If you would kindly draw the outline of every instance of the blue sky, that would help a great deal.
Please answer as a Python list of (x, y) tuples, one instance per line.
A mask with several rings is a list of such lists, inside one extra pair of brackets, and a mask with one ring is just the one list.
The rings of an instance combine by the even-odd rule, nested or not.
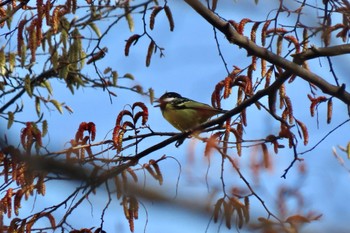
[[(142, 85), (145, 89), (152, 87), (158, 97), (166, 91), (176, 91), (187, 97), (209, 104), (214, 85), (225, 77), (227, 73), (219, 56), (213, 36), (213, 28), (183, 2), (169, 3), (175, 20), (175, 31), (171, 33), (164, 14), (159, 14), (156, 20), (155, 29), (150, 33), (161, 47), (165, 47), (165, 57), (159, 58), (159, 53), (154, 54), (150, 67), (145, 67), (145, 56), (149, 40), (143, 37), (136, 45), (131, 47), (129, 57), (124, 57), (124, 41), (133, 34), (128, 31), (126, 22), (122, 22), (114, 29), (109, 32), (108, 40), (102, 40), (102, 45), (108, 47), (106, 58), (96, 63), (101, 70), (108, 66), (116, 69), (120, 75), (131, 72), (136, 78), (135, 83)], [(310, 229), (331, 229), (335, 224), (342, 226), (350, 216), (349, 208), (343, 208), (349, 194), (349, 173), (341, 167), (332, 154), (332, 146), (347, 145), (349, 123), (333, 134), (312, 152), (302, 156), (307, 167), (307, 177), (299, 177), (297, 166), (290, 170), (286, 181), (280, 177), (293, 158), (292, 150), (284, 149), (274, 156), (274, 172), (263, 172), (259, 186), (254, 187), (272, 210), (276, 209), (276, 191), (280, 185), (299, 186), (304, 195), (306, 208), (324, 214), (321, 221), (310, 225)], [(118, 96), (110, 104), (108, 93), (94, 90), (78, 90), (73, 97), (62, 83), (54, 87), (54, 98), (65, 103), (75, 111), (72, 115), (66, 112), (62, 115), (56, 112), (46, 113), (49, 119), (50, 138), (51, 148), (59, 150), (74, 136), (81, 121), (93, 121), (97, 128), (97, 141), (110, 136), (118, 114), (126, 105), (138, 101), (144, 101), (150, 110), (149, 124), (153, 130), (161, 132), (172, 132), (176, 131), (162, 117), (159, 109), (154, 109), (147, 98), (122, 90), (115, 90)], [(207, 162), (203, 155), (203, 143), (187, 141), (181, 148), (170, 145), (147, 157), (144, 162), (151, 158), (158, 158), (164, 154), (176, 157), (182, 164), (177, 200), (197, 201), (203, 202), (208, 194), (204, 176), (207, 169)], [(143, 203), (148, 213), (148, 218), (146, 232), (160, 232), (166, 229), (168, 233), (175, 232), (205, 232), (210, 216), (199, 216), (171, 205), (155, 203), (144, 200)], [(315, 119), (310, 117), (308, 105), (300, 108), (295, 107), (295, 116), (309, 126), (310, 142), (306, 149), (314, 145), (337, 125), (347, 119), (346, 109), (339, 101), (334, 101), (333, 125), (326, 125), (325, 106), (319, 106), (319, 128)], [(222, 9), (218, 9), (225, 17), (237, 20), (247, 16), (257, 20), (265, 20), (266, 12), (262, 9), (279, 1), (255, 5), (253, 1), (228, 1)], [(252, 107), (248, 112), (248, 127), (245, 133), (247, 138), (279, 132), (279, 125), (271, 121), (271, 118)], [(175, 194), (179, 168), (175, 161), (167, 160), (160, 164), (164, 174), (164, 185), (160, 187), (148, 177), (146, 182), (171, 196)], [(224, 55), (229, 65), (229, 70), (233, 64), (244, 68), (250, 61), (244, 50), (228, 43), (222, 34), (218, 33)], [(105, 224), (107, 232), (113, 232), (117, 229), (121, 232), (128, 232), (128, 226), (118, 201), (114, 201), (109, 208)], [(92, 208), (88, 203), (73, 216), (78, 220), (75, 224), (86, 227), (99, 225), (101, 206)], [(308, 88), (302, 81), (298, 80), (287, 86), (291, 99), (303, 103), (308, 101), (306, 95)], [(220, 172), (220, 160), (214, 157), (211, 162), (208, 180), (212, 187), (221, 188), (217, 182)], [(62, 194), (62, 189), (70, 188), (70, 184), (62, 183), (55, 192), (50, 194), (50, 187), (43, 202), (37, 200), (38, 208), (42, 205), (53, 204)], [(249, 166), (251, 150), (246, 150), (240, 161), (242, 172), (252, 181)], [(348, 71), (347, 58), (334, 58), (339, 77), (347, 77)], [(310, 63), (319, 74), (330, 75), (326, 60), (322, 59)], [(98, 190), (98, 194), (91, 198), (92, 204), (99, 203), (103, 206), (106, 200), (106, 195), (102, 190)], [(252, 200), (252, 216), (266, 216), (259, 203)], [(136, 232), (142, 232), (146, 222), (145, 217), (146, 213), (141, 211), (141, 216), (136, 225)], [(232, 170), (232, 178), (227, 178), (228, 183), (242, 184), (236, 173)], [(196, 146), (195, 161), (190, 163), (188, 154), (194, 144)], [(223, 108), (229, 109), (235, 106), (234, 98), (224, 102)], [(166, 137), (153, 139), (139, 149), (145, 149), (152, 143), (161, 141)], [(27, 111), (20, 119), (35, 118), (35, 113)], [(207, 232), (216, 232), (218, 225), (211, 223)], [(142, 25), (135, 23), (135, 33), (142, 33)], [(129, 85), (130, 80), (119, 80), (120, 85)], [(89, 73), (93, 71), (93, 66), (85, 68), (85, 72)], [(23, 97), (24, 104), (32, 104), (27, 97)], [(228, 232), (223, 225), (220, 232)], [(255, 15), (246, 15), (251, 10)], [(13, 130), (19, 131), (19, 127), (14, 126)]]

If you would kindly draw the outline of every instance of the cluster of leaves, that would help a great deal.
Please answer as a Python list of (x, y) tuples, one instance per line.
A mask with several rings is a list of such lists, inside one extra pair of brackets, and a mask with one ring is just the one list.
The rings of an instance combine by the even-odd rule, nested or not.
[[(231, 229), (232, 225), (232, 222), (237, 223), (238, 228), (241, 229), (244, 223), (248, 223), (250, 218), (249, 207), (249, 197), (246, 196), (244, 199), (244, 203), (243, 203), (238, 199), (234, 197), (220, 198), (216, 203), (213, 211), (213, 221), (216, 223), (219, 219), (221, 213), (222, 215), (223, 216), (225, 220), (225, 224), (228, 229)], [(237, 222), (233, 220), (233, 215), (236, 211), (237, 218)]]
[[(228, 99), (233, 92), (233, 88), (237, 88), (237, 100), (236, 98), (237, 108), (239, 108), (239, 116), (235, 120), (227, 119), (224, 126), (226, 131), (220, 131), (212, 135), (210, 139), (208, 140), (206, 148), (206, 155), (210, 154), (211, 148), (216, 148), (218, 143), (223, 142), (223, 151), (226, 155), (229, 147), (228, 142), (233, 141), (229, 139), (231, 134), (234, 136), (235, 140), (233, 140), (238, 155), (242, 156), (242, 144), (249, 141), (244, 139), (243, 133), (248, 124), (246, 112), (247, 108), (240, 108), (242, 102), (254, 95), (254, 91), (260, 83), (252, 84), (252, 72), (245, 75), (242, 74), (243, 71), (237, 67), (223, 80), (217, 84), (212, 95), (212, 105), (220, 108), (222, 99)], [(294, 122), (300, 127), (302, 136), (304, 140), (304, 145), (307, 145), (309, 138), (308, 131), (306, 125), (294, 117), (292, 103), (290, 99), (286, 94), (285, 86), (283, 84), (279, 90), (279, 95), (280, 109), (283, 110), (280, 117), (276, 113), (276, 94), (272, 93), (269, 97), (269, 108), (258, 101), (254, 103), (258, 110), (264, 109), (273, 117), (281, 123), (280, 132), (276, 135), (271, 134), (267, 136), (259, 141), (255, 141), (256, 144), (260, 144), (265, 163), (267, 168), (271, 159), (266, 144), (269, 143), (273, 144), (275, 153), (277, 154), (279, 148), (284, 148), (283, 143), (279, 143), (280, 140), (287, 139), (289, 147), (291, 148), (296, 146), (296, 137), (292, 130)]]
[[(263, 90), (272, 86), (273, 82), (273, 78), (277, 79), (286, 71), (276, 63), (270, 63), (266, 60), (253, 54), (251, 57), (251, 63), (244, 69), (235, 66), (225, 79), (217, 83), (212, 94), (212, 104), (214, 107), (221, 108), (221, 101), (230, 98), (233, 92), (238, 94), (235, 100), (236, 105), (239, 110), (239, 116), (234, 121), (226, 120), (225, 132), (219, 132), (211, 136), (213, 139), (207, 142), (207, 152), (212, 147), (217, 145), (212, 143), (218, 138), (222, 139), (225, 152), (227, 152), (227, 144), (231, 132), (235, 138), (235, 144), (238, 156), (242, 154), (242, 145), (244, 128), (248, 126), (248, 122), (246, 112), (247, 108), (240, 107), (243, 101), (247, 100), (254, 96), (259, 90)], [(309, 49), (308, 42), (310, 38), (309, 32), (313, 33), (312, 29), (305, 26), (295, 27), (291, 29), (276, 27), (277, 18), (264, 21), (255, 21), (245, 18), (238, 22), (231, 20), (227, 20), (240, 35), (244, 35), (248, 27), (249, 31), (249, 37), (251, 42), (259, 44), (263, 47), (272, 51), (277, 55), (282, 57), (291, 54), (296, 57)], [(280, 132), (276, 135), (269, 135), (264, 139), (261, 140), (261, 147), (264, 157), (268, 162), (266, 143), (272, 143), (274, 146), (274, 152), (277, 153), (279, 148), (284, 148), (284, 146), (277, 142), (282, 139), (287, 139), (290, 148), (296, 147), (297, 143), (296, 133), (292, 131), (296, 129), (297, 133), (303, 140), (304, 145), (307, 145), (309, 141), (309, 135), (307, 127), (303, 122), (295, 117), (294, 112), (293, 101), (287, 92), (287, 83), (291, 85), (297, 76), (295, 74), (291, 74), (287, 82), (280, 85), (277, 90), (273, 90), (268, 93), (268, 106), (264, 106), (260, 101), (254, 101), (254, 104), (258, 110), (264, 109), (275, 119), (280, 122)], [(331, 123), (333, 111), (332, 97), (321, 96), (317, 96), (318, 87), (309, 82), (311, 93), (306, 94), (310, 101), (310, 112), (312, 117), (315, 116), (315, 112), (320, 103), (327, 102), (327, 124)], [(309, 70), (308, 63), (305, 61), (301, 64), (304, 69)], [(256, 71), (261, 78), (253, 82)], [(295, 36), (297, 31), (301, 31), (302, 39)], [(260, 27), (260, 44), (257, 40), (257, 34)], [(284, 8), (282, 10), (292, 13), (297, 13)], [(278, 114), (277, 105), (281, 111)], [(341, 11), (338, 7), (335, 12)], [(343, 30), (347, 27), (342, 24)], [(292, 130), (295, 123), (297, 127)], [(339, 37), (339, 33), (335, 36)]]
[(44, 123), (43, 126), (43, 133), (39, 130), (36, 124), (32, 122), (27, 122), (26, 125), (26, 127), (22, 129), (21, 136), (21, 143), (23, 147), (27, 152), (31, 151), (32, 147), (32, 146), (35, 142), (35, 145), (36, 151), (39, 151), (42, 146), (42, 138), (47, 132), (47, 124)]
[[(4, 176), (6, 185), (14, 182), (15, 188), (8, 188), (4, 196), (1, 200), (1, 212), (7, 214), (8, 218), (12, 218), (12, 212), (19, 216), (22, 197), (26, 200), (31, 196), (35, 194), (45, 195), (45, 179), (49, 173), (58, 176), (62, 179), (82, 179), (87, 182), (77, 189), (80, 190), (85, 190), (88, 186), (91, 193), (95, 194), (95, 188), (111, 179), (114, 181), (116, 196), (117, 200), (121, 200), (121, 204), (124, 210), (124, 214), (129, 223), (130, 231), (134, 232), (134, 221), (138, 219), (139, 209), (139, 202), (133, 190), (133, 186), (139, 181), (137, 171), (147, 171), (161, 186), (163, 183), (163, 176), (158, 163), (168, 157), (164, 156), (156, 160), (152, 159), (136, 168), (133, 168), (129, 165), (122, 169), (119, 168), (123, 165), (124, 161), (132, 161), (132, 164), (137, 164), (138, 159), (131, 157), (125, 157), (121, 155), (124, 150), (139, 143), (138, 135), (143, 129), (147, 129), (148, 113), (147, 107), (142, 102), (137, 102), (130, 106), (131, 110), (122, 110), (118, 115), (116, 119), (116, 124), (111, 139), (93, 145), (96, 135), (96, 125), (92, 122), (82, 122), (77, 129), (74, 139), (70, 140), (70, 147), (64, 150), (52, 154), (56, 157), (60, 155), (65, 155), (65, 158), (54, 160), (48, 159), (38, 160), (34, 160), (43, 149), (42, 138), (47, 129), (39, 130), (37, 124), (29, 121), (22, 130), (21, 140), (24, 153), (12, 146), (8, 146), (1, 150), (1, 164), (4, 168), (1, 172)], [(2, 221), (2, 226), (10, 230), (16, 230), (19, 232), (30, 231), (35, 222), (44, 217), (49, 218), (51, 224), (50, 228), (54, 229), (61, 226), (56, 224), (56, 220), (52, 214), (58, 207), (69, 201), (72, 195), (58, 206), (33, 214), (31, 218), (14, 218), (7, 227)], [(101, 152), (94, 152), (93, 148), (102, 144), (110, 145), (107, 150), (116, 149), (117, 155), (110, 159), (107, 159), (100, 156)], [(82, 165), (86, 166), (88, 163), (92, 169), (88, 171), (81, 170)], [(78, 230), (73, 230), (70, 232), (93, 232), (85, 228)], [(123, 143), (131, 140), (135, 140), (135, 142), (123, 147)], [(81, 201), (88, 197), (88, 194), (82, 194)], [(102, 232), (102, 228), (98, 228), (94, 232)], [(111, 163), (117, 164), (111, 167)], [(108, 170), (103, 168), (108, 166)], [(128, 135), (131, 130), (132, 134)], [(141, 139), (144, 135), (139, 136)], [(87, 152), (88, 156), (84, 156)], [(52, 157), (46, 154), (45, 156)], [(54, 172), (58, 170), (57, 174)]]
[[(111, 143), (111, 148), (122, 146), (122, 141), (117, 145), (117, 137), (122, 138), (126, 131), (133, 129), (137, 132), (136, 125), (138, 118), (142, 118), (142, 125), (146, 124), (148, 115), (147, 109), (143, 103), (134, 104), (133, 113), (139, 108), (143, 109), (135, 115), (131, 124), (126, 123), (119, 131), (116, 123), (116, 138), (103, 143), (91, 144), (95, 141), (96, 129), (94, 122), (82, 122), (70, 144), (68, 149), (55, 153), (49, 153), (43, 146), (43, 138), (48, 132), (48, 121), (44, 120), (43, 104), (49, 109), (51, 104), (61, 114), (65, 108), (68, 112), (74, 112), (69, 106), (53, 98), (53, 79), (62, 80), (73, 94), (76, 89), (83, 87), (100, 87), (111, 95), (116, 96), (108, 87), (114, 87), (121, 88), (147, 95), (153, 100), (154, 96), (152, 88), (145, 93), (140, 85), (122, 87), (116, 80), (120, 78), (116, 70), (108, 67), (101, 73), (95, 64), (104, 57), (108, 51), (106, 47), (100, 48), (100, 43), (109, 30), (121, 20), (125, 18), (128, 23), (130, 31), (134, 30), (133, 12), (140, 8), (146, 14), (149, 4), (159, 5), (156, 1), (148, 1), (134, 6), (128, 1), (113, 2), (109, 1), (86, 1), (85, 6), (75, 0), (68, 0), (61, 5), (57, 2), (38, 0), (33, 2), (9, 0), (0, 3), (0, 28), (7, 26), (10, 32), (0, 35), (8, 38), (7, 42), (0, 47), (0, 96), (5, 104), (0, 107), (0, 115), (7, 120), (9, 130), (15, 122), (24, 125), (19, 138), (23, 149), (18, 149), (10, 145), (1, 144), (1, 173), (4, 178), (5, 185), (1, 187), (4, 192), (1, 202), (1, 230), (6, 229), (10, 232), (30, 232), (33, 226), (40, 218), (47, 217), (50, 221), (50, 228), (54, 229), (63, 225), (64, 221), (57, 225), (52, 213), (58, 208), (67, 204), (71, 197), (61, 204), (24, 218), (12, 218), (12, 212), (18, 217), (23, 196), (26, 200), (33, 195), (44, 195), (48, 174), (54, 175), (50, 179), (84, 179), (88, 176), (95, 182), (91, 191), (105, 181), (102, 177), (112, 178), (108, 170), (101, 169), (113, 161), (104, 160), (94, 153), (92, 148), (97, 145)], [(36, 122), (25, 122), (19, 121), (16, 115), (23, 112), (25, 105), (17, 103), (25, 93), (33, 100), (38, 119)], [(160, 184), (163, 179), (156, 161), (151, 162), (142, 168), (150, 172)], [(115, 20), (103, 33), (96, 24), (114, 12), (120, 11), (124, 13), (116, 13)], [(96, 68), (97, 78), (92, 78), (82, 73), (86, 65), (92, 65)], [(115, 180), (122, 176), (125, 183), (126, 171), (137, 179), (134, 171), (130, 168), (115, 175)], [(53, 155), (58, 157), (57, 161), (35, 160), (40, 153), (51, 159)], [(84, 164), (92, 165), (91, 175), (80, 171)], [(136, 208), (129, 217), (130, 227), (137, 214)], [(3, 222), (3, 213), (13, 220), (7, 225)], [(169, 6), (164, 6), (165, 12), (171, 19), (171, 12)], [(93, 229), (79, 229), (71, 232), (91, 232)], [(127, 73), (122, 77), (134, 80), (133, 74)], [(17, 42), (15, 47), (10, 43), (15, 37)], [(14, 26), (12, 21), (16, 16), (18, 23)], [(48, 95), (43, 94), (39, 88), (44, 88)], [(128, 115), (125, 110), (120, 119)], [(101, 228), (97, 228), (94, 232), (103, 232)], [(123, 199), (130, 200), (130, 197), (123, 195)], [(80, 14), (81, 18), (75, 18), (74, 14)], [(163, 51), (158, 45), (153, 48)], [(86, 186), (76, 189), (83, 191)], [(66, 155), (64, 159), (59, 155)], [(12, 106), (16, 107), (8, 111)], [(84, 41), (90, 42), (85, 45)], [(172, 20), (172, 31), (174, 25)], [(87, 196), (83, 195), (82, 200)]]
[[(46, 189), (45, 180), (47, 173), (39, 170), (32, 170), (25, 161), (30, 161), (30, 152), (27, 150), (29, 145), (25, 144), (27, 152), (25, 155), (19, 151), (19, 149), (9, 146), (0, 151), (0, 160), (3, 168), (1, 172), (3, 175), (5, 184), (10, 185), (12, 184), (16, 186), (16, 189), (8, 187), (4, 195), (0, 201), (0, 209), (1, 215), (6, 214), (9, 219), (12, 219), (8, 227), (3, 225), (3, 217), (1, 217), (1, 222), (2, 230), (7, 229), (7, 232), (30, 232), (32, 227), (36, 221), (43, 217), (49, 218), (52, 229), (56, 227), (55, 219), (51, 213), (43, 211), (21, 219), (17, 217), (12, 218), (12, 212), (18, 217), (22, 201), (27, 201), (31, 196), (38, 195), (45, 195)], [(27, 155), (26, 159), (22, 157)]]
[[(124, 52), (125, 56), (128, 56), (130, 52), (130, 47), (138, 42), (141, 37), (146, 36), (150, 39), (150, 41), (147, 52), (146, 57), (146, 63), (145, 63), (147, 67), (150, 66), (151, 60), (153, 53), (156, 53), (159, 48), (160, 52), (160, 57), (164, 56), (163, 51), (164, 49), (158, 46), (147, 31), (146, 32), (146, 28), (143, 33), (144, 34), (134, 34), (127, 39), (125, 46)], [(156, 16), (160, 13), (158, 12), (164, 11), (168, 20), (170, 29), (170, 31), (174, 31), (174, 20), (170, 9), (168, 5), (163, 6), (165, 7), (160, 6), (156, 5), (158, 6), (153, 7), (152, 13), (151, 13), (149, 21), (149, 27), (152, 31), (154, 28)]]
[(135, 171), (140, 169), (142, 170), (146, 170), (154, 179), (158, 181), (161, 186), (163, 182), (163, 176), (158, 164), (162, 160), (167, 158), (164, 156), (156, 161), (152, 159), (147, 163), (143, 164), (139, 169), (133, 169), (129, 167), (122, 171), (120, 175), (114, 177), (114, 183), (116, 187), (116, 195), (118, 200), (122, 199), (121, 204), (123, 208), (125, 218), (128, 220), (130, 231), (134, 232), (135, 228), (134, 225), (134, 221), (138, 219), (139, 213), (139, 202), (136, 194), (129, 190), (130, 182), (128, 178), (128, 174), (132, 179), (135, 184), (139, 181), (138, 177)]
[[(114, 2), (106, 1), (96, 3), (92, 1), (86, 1), (85, 5), (78, 5), (77, 0), (68, 0), (62, 4), (50, 1), (37, 0), (33, 2), (25, 1), (20, 2), (13, 0), (8, 0), (0, 4), (0, 28), (7, 26), (9, 31), (0, 35), (6, 37), (8, 42), (0, 47), (0, 92), (5, 104), (0, 109), (1, 116), (8, 119), (9, 128), (13, 122), (26, 123), (14, 120), (16, 115), (24, 110), (24, 105), (19, 100), (25, 93), (33, 100), (39, 121), (44, 119), (42, 108), (43, 103), (49, 109), (50, 105), (55, 107), (61, 114), (65, 108), (70, 113), (74, 112), (69, 106), (53, 98), (53, 83), (55, 79), (62, 80), (73, 95), (76, 89), (88, 87), (99, 87), (107, 91), (112, 97), (117, 95), (108, 88), (124, 88), (142, 94), (147, 94), (140, 85), (130, 86), (123, 86), (117, 83), (118, 75), (117, 71), (107, 67), (102, 73), (95, 64), (104, 57), (109, 50), (105, 47), (100, 47), (102, 41), (111, 29), (122, 19), (126, 19), (132, 32), (134, 22), (132, 13), (142, 7), (145, 14), (152, 9), (146, 8), (151, 4), (160, 7), (157, 2), (149, 1), (133, 6), (127, 1)], [(114, 21), (103, 33), (98, 25), (100, 21), (114, 12), (118, 13)], [(98, 78), (84, 74), (85, 64), (94, 66)], [(150, 62), (151, 54), (158, 49), (162, 52), (162, 48), (156, 45), (151, 36), (149, 36), (153, 43), (149, 50), (148, 62)], [(165, 12), (171, 17), (170, 7), (164, 6)], [(133, 74), (127, 74), (122, 77), (129, 79), (134, 79)], [(13, 41), (15, 37), (17, 42), (15, 49), (9, 41)], [(14, 26), (12, 21), (17, 16), (18, 23)], [(44, 88), (48, 95), (40, 91), (40, 87)], [(73, 16), (80, 14), (79, 19)], [(15, 109), (9, 108), (15, 105)]]
[[(123, 144), (124, 134), (129, 130), (133, 130), (134, 134), (135, 132), (135, 137), (137, 134), (137, 130), (136, 125), (141, 117), (141, 126), (145, 126), (148, 120), (148, 110), (144, 103), (140, 102), (135, 102), (131, 107), (132, 111), (126, 110), (121, 111), (118, 116), (116, 122), (113, 132), (113, 141), (117, 150), (117, 153), (119, 153), (124, 149), (122, 148)], [(131, 117), (132, 121), (128, 120), (124, 120), (125, 117)], [(141, 111), (135, 112), (136, 107), (137, 108), (141, 108)]]
[[(93, 154), (91, 148), (90, 143), (94, 141), (95, 140), (96, 132), (96, 128), (94, 123), (92, 122), (82, 122), (79, 126), (74, 139), (70, 140), (71, 147), (69, 151), (66, 154), (66, 159), (69, 160), (72, 158), (72, 152), (74, 155), (76, 159), (83, 161), (85, 158), (85, 152), (87, 153), (90, 158), (92, 158)], [(84, 131), (88, 131), (88, 135), (84, 136)]]

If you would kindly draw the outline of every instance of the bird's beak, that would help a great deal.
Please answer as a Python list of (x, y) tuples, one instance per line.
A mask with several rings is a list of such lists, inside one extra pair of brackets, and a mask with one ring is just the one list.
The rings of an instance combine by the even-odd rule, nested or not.
[(159, 103), (154, 106), (155, 107), (160, 107), (160, 101), (161, 100), (157, 99), (153, 102), (157, 103)]

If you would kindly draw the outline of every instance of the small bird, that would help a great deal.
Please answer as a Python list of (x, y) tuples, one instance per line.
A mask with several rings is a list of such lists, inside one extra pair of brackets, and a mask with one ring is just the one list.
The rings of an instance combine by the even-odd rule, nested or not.
[(179, 94), (174, 92), (167, 92), (161, 96), (156, 102), (160, 103), (154, 107), (160, 107), (163, 117), (172, 125), (177, 129), (183, 132), (190, 129), (195, 127), (205, 122), (215, 115), (220, 114), (227, 112), (227, 111), (220, 109), (214, 108), (209, 105), (202, 103), (183, 97)]

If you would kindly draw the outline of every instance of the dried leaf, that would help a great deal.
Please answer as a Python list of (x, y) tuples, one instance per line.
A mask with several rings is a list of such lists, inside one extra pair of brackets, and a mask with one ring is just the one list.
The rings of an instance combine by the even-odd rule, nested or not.
[[(271, 66), (267, 71), (265, 74), (265, 88), (268, 88), (270, 86), (271, 78), (273, 71), (273, 66)], [(262, 67), (266, 66), (266, 61), (264, 60), (262, 60), (262, 65), (261, 65)]]
[(10, 129), (14, 121), (14, 113), (10, 111), (8, 112), (8, 116), (7, 129)]
[(263, 153), (263, 159), (264, 167), (267, 169), (271, 168), (271, 164), (270, 157), (267, 147), (265, 143), (262, 143), (261, 145)]
[(35, 186), (36, 189), (38, 194), (40, 194), (44, 196), (46, 191), (45, 180), (44, 181), (45, 176), (44, 174), (40, 174), (37, 179), (37, 182)]
[(246, 108), (245, 108), (241, 111), (240, 115), (241, 119), (241, 123), (245, 126), (247, 126), (247, 121), (246, 112)]
[(150, 164), (153, 166), (153, 167), (156, 173), (156, 178), (161, 186), (163, 183), (163, 177), (160, 169), (158, 164), (155, 162)]
[(129, 218), (131, 219), (128, 219), (129, 224), (129, 228), (131, 232), (134, 232), (134, 218)]
[(14, 70), (14, 68), (16, 64), (16, 53), (9, 53), (9, 72), (13, 72)]
[(150, 16), (150, 22), (149, 26), (152, 31), (154, 29), (155, 19), (156, 15), (164, 8), (160, 6), (155, 6), (153, 9), (153, 10)]
[(157, 175), (156, 174), (152, 168), (149, 164), (145, 164), (144, 163), (143, 168), (145, 168), (153, 178), (157, 179)]
[(30, 62), (33, 63), (36, 61), (36, 50), (38, 46), (38, 39), (40, 38), (37, 38), (37, 29), (36, 25), (38, 21), (38, 18), (34, 18), (31, 22), (30, 26), (26, 28), (28, 32), (28, 42), (27, 44), (29, 49), (31, 53), (31, 57)]
[(149, 88), (148, 90), (149, 94), (150, 102), (153, 106), (154, 101), (154, 97), (155, 99), (154, 94), (154, 89), (153, 88)]
[(261, 33), (261, 43), (263, 47), (265, 46), (266, 42), (267, 30), (269, 26), (272, 21), (273, 20), (268, 20), (264, 23)]
[(138, 219), (138, 216), (139, 204), (136, 198), (134, 197), (130, 197), (130, 201), (129, 201), (130, 203), (129, 208), (133, 213), (133, 215), (134, 219)]
[(138, 41), (138, 40), (141, 36), (139, 34), (135, 34), (131, 36), (130, 36), (126, 42), (125, 49), (124, 47), (124, 52), (125, 56), (128, 56), (129, 54), (129, 52), (131, 45), (135, 45)]
[(321, 37), (322, 38), (325, 45), (327, 47), (329, 46), (331, 39), (331, 28), (329, 26), (325, 26), (323, 29)]
[(238, 124), (237, 127), (237, 135), (235, 135), (236, 137), (236, 145), (237, 153), (240, 157), (242, 153), (242, 142), (243, 130), (243, 126), (242, 124)]
[(243, 227), (244, 221), (243, 212), (243, 208), (238, 208), (237, 211), (238, 222), (237, 224), (239, 229), (241, 229)]
[(276, 112), (276, 93), (274, 90), (273, 92), (269, 94), (268, 99), (268, 103), (270, 112), (273, 114), (277, 113)]
[(111, 75), (112, 73), (112, 82), (113, 86), (117, 86), (118, 74), (118, 72), (116, 71), (112, 71)]
[(127, 172), (131, 175), (135, 183), (136, 182), (137, 183), (138, 182), (138, 178), (134, 170), (133, 170), (129, 167), (128, 169), (127, 167)]
[(223, 202), (225, 221), (226, 227), (229, 229), (231, 229), (231, 222), (232, 216), (234, 209), (231, 203), (232, 202), (224, 202), (226, 201)]
[(324, 96), (320, 96), (316, 98), (313, 97), (309, 94), (307, 95), (308, 97), (311, 102), (310, 109), (310, 113), (312, 117), (314, 116), (315, 112), (316, 106), (322, 102), (328, 101), (326, 100), (328, 99)]
[(309, 136), (308, 131), (306, 125), (302, 122), (296, 119), (295, 119), (297, 124), (298, 124), (302, 131), (303, 136), (304, 140), (304, 145), (307, 145), (308, 144)]
[(279, 89), (280, 104), (279, 108), (282, 109), (284, 107), (285, 103), (284, 101), (286, 96), (286, 91), (285, 86), (286, 85), (282, 84)]
[(258, 28), (261, 23), (262, 22), (255, 22), (251, 30), (250, 37), (250, 38), (255, 44), (256, 40), (256, 32)]
[(284, 38), (285, 39), (290, 42), (293, 43), (293, 44), (295, 48), (295, 52), (296, 54), (300, 53), (300, 44), (297, 39), (298, 38), (293, 37), (295, 36), (289, 35), (285, 35)]
[(244, 198), (244, 207), (241, 209), (243, 209), (243, 213), (245, 218), (245, 222), (248, 223), (250, 218), (250, 213), (249, 211), (250, 207), (249, 198), (250, 197), (246, 196)]
[(129, 209), (128, 202), (128, 198), (127, 196), (123, 196), (122, 203), (123, 208), (125, 217), (127, 218), (125, 219), (129, 219), (130, 218)]
[(128, 180), (126, 172), (126, 170), (123, 170), (121, 173), (123, 188), (125, 191), (128, 189)]
[(245, 25), (249, 22), (250, 22), (252, 21), (248, 18), (243, 18), (240, 22), (238, 28), (238, 30), (237, 30), (239, 34), (243, 35), (244, 31), (244, 29)]
[(122, 77), (127, 78), (133, 80), (135, 80), (134, 76), (130, 73), (127, 73)]
[(212, 154), (212, 150), (216, 147), (218, 143), (217, 139), (218, 135), (214, 134), (212, 135), (211, 135), (207, 141), (206, 141), (204, 153), (205, 156), (210, 156)]
[(32, 88), (33, 88), (31, 84), (31, 80), (29, 75), (28, 73), (25, 77), (24, 82), (24, 86), (25, 90), (29, 96), (30, 97), (34, 96), (33, 95)]
[(220, 198), (216, 203), (214, 207), (213, 214), (213, 220), (215, 224), (218, 220), (218, 219), (220, 212), (221, 207), (224, 202), (224, 198)]
[(286, 219), (286, 223), (287, 222), (293, 225), (303, 223), (309, 223), (310, 221), (307, 217), (300, 215), (294, 215), (289, 217)]
[(288, 112), (289, 124), (293, 124), (294, 120), (293, 110), (292, 103), (289, 97), (287, 96), (284, 97), (285, 104), (288, 109)]
[(35, 98), (35, 109), (38, 116), (40, 116), (41, 110), (40, 99), (37, 95)]
[[(86, 63), (86, 64), (90, 64), (97, 61), (101, 59), (105, 56), (108, 51), (109, 50), (105, 47), (101, 49), (101, 50), (94, 54), (92, 56)], [(80, 51), (79, 49), (78, 51)]]
[(116, 188), (117, 199), (119, 200), (120, 198), (123, 194), (122, 185), (120, 180), (117, 175), (116, 177), (115, 175), (114, 181)]
[(333, 113), (333, 109), (332, 98), (330, 98), (327, 103), (327, 124), (330, 124), (331, 122), (332, 117)]
[(150, 67), (149, 66), (151, 62), (151, 58), (154, 51), (155, 45), (154, 41), (152, 40), (149, 45), (148, 48), (147, 54), (146, 57), (146, 67)]
[(42, 123), (42, 137), (43, 137), (47, 134), (48, 130), (48, 125), (47, 120), (43, 120)]
[(19, 209), (21, 208), (21, 200), (23, 196), (23, 194), (24, 194), (22, 189), (19, 189), (16, 193), (14, 199), (14, 212), (17, 217), (19, 213)]
[(87, 130), (90, 136), (91, 141), (94, 141), (95, 140), (96, 132), (96, 127), (94, 123), (93, 122), (89, 122), (88, 124), (88, 128)]
[[(28, 22), (26, 18), (25, 18), (19, 22), (17, 32), (17, 53), (21, 56), (21, 60), (25, 59), (25, 53), (23, 54), (24, 39), (23, 34), (24, 27), (27, 22)], [(22, 66), (23, 68), (23, 63)], [(23, 56), (24, 54), (24, 58)]]
[(174, 22), (172, 14), (170, 8), (166, 5), (165, 7), (164, 5), (164, 10), (168, 19), (169, 23), (170, 31), (173, 31), (174, 29)]
[(282, 47), (283, 37), (282, 35), (278, 35), (277, 44), (277, 49), (276, 54), (279, 56), (281, 56), (282, 52)]
[(10, 187), (7, 191), (5, 196), (4, 199), (6, 199), (5, 203), (4, 203), (6, 206), (7, 213), (7, 217), (10, 219), (12, 215), (12, 201), (13, 189), (11, 188)]

